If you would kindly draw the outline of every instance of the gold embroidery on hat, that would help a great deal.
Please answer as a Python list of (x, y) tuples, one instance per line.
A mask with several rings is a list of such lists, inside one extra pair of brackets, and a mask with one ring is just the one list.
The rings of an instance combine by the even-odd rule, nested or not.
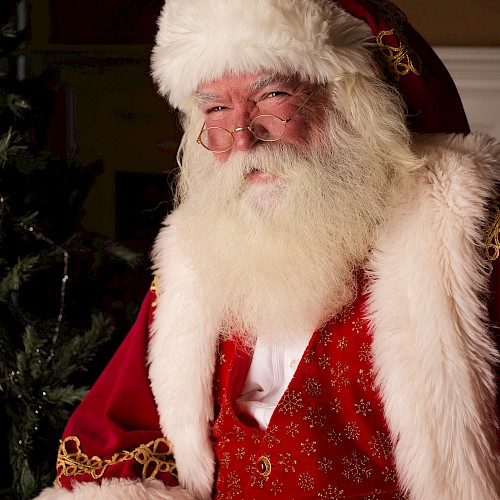
[[(391, 2), (387, 0), (369, 0), (378, 7), (381, 14), (392, 28), (386, 31), (382, 31), (377, 35), (376, 40), (384, 59), (384, 61), (389, 70), (397, 81), (403, 76), (411, 72), (418, 76), (421, 76), (422, 66), (422, 62), (420, 57), (410, 46), (406, 37), (403, 32), (405, 26), (408, 22), (404, 13)], [(394, 36), (398, 42), (398, 46), (395, 46), (388, 41), (386, 37)]]
[(169, 441), (163, 438), (159, 438), (146, 444), (140, 446), (131, 451), (125, 450), (114, 454), (109, 460), (96, 456), (90, 457), (82, 452), (80, 439), (75, 436), (68, 436), (60, 443), (56, 465), (58, 472), (55, 482), (61, 487), (60, 477), (64, 476), (69, 477), (90, 474), (93, 479), (100, 479), (109, 467), (125, 461), (133, 460), (142, 465), (142, 480), (150, 477), (154, 478), (160, 473), (168, 473), (177, 478), (176, 464), (173, 455), (173, 448)]
[(488, 273), (491, 274), (493, 270), (493, 262), (499, 258), (500, 252), (500, 243), (499, 239), (500, 227), (500, 199), (495, 199), (490, 206), (490, 211), (485, 230), (486, 235), (485, 240), (484, 256), (486, 260)]

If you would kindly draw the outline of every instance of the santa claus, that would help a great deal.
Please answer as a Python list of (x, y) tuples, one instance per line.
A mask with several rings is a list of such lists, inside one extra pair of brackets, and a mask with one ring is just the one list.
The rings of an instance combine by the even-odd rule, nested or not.
[(41, 499), (183, 499), (340, 498), (444, 500), (500, 499), (500, 483), (494, 369), (498, 356), (491, 334), (488, 300), (494, 311), (494, 261), (498, 253), (498, 218), (494, 203), (500, 178), (500, 146), (486, 136), (470, 133), (456, 90), (440, 61), (393, 4), (385, 0), (168, 0), (160, 17), (151, 71), (160, 91), (182, 115), (184, 134), (179, 151), (177, 207), (166, 219), (153, 250), (155, 278), (134, 327), (91, 391), (68, 422), (58, 454), (56, 484), (39, 495)]

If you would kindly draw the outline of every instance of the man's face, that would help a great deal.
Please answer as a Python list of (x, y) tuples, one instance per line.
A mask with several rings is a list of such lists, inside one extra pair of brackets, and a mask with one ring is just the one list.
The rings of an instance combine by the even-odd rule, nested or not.
[[(256, 116), (273, 114), (284, 120), (294, 117), (287, 123), (285, 132), (280, 141), (302, 148), (308, 143), (310, 131), (310, 120), (303, 117), (308, 111), (301, 110), (294, 116), (299, 107), (303, 104), (315, 88), (311, 83), (302, 82), (295, 78), (286, 78), (263, 72), (258, 74), (227, 75), (216, 81), (200, 85), (195, 97), (204, 116), (206, 127), (222, 127), (233, 132), (234, 142), (230, 150), (220, 153), (213, 153), (222, 165), (235, 151), (251, 151), (264, 145), (272, 148), (272, 143), (267, 143), (259, 140), (246, 128)], [(272, 181), (272, 174), (255, 171), (248, 174), (248, 181), (258, 183), (264, 183)], [(312, 106), (311, 99), (306, 105)]]
[[(234, 132), (234, 145), (225, 153), (212, 153), (195, 142), (201, 126), (198, 114), (185, 122), (187, 138), (182, 149), (180, 175), (178, 185), (178, 237), (200, 280), (200, 290), (214, 318), (220, 318), (221, 330), (228, 335), (237, 334), (241, 340), (251, 345), (255, 337), (278, 343), (301, 337), (335, 314), (354, 297), (356, 276), (353, 272), (366, 258), (373, 244), (379, 225), (384, 223), (392, 203), (403, 194), (407, 176), (400, 163), (393, 161), (393, 149), (402, 150), (407, 136), (397, 134), (394, 127), (383, 128), (388, 115), (396, 116), (386, 95), (376, 94), (385, 114), (379, 118), (381, 140), (367, 141), (342, 112), (339, 90), (298, 81), (273, 78), (268, 74), (229, 76), (199, 87), (196, 97), (207, 127), (221, 127)], [(314, 89), (314, 94), (287, 125), (283, 137), (277, 142), (260, 141), (246, 128), (257, 115), (271, 113), (285, 120), (293, 116)], [(355, 109), (359, 103), (344, 97)], [(414, 162), (409, 151), (404, 158)], [(368, 109), (372, 94), (366, 96)]]

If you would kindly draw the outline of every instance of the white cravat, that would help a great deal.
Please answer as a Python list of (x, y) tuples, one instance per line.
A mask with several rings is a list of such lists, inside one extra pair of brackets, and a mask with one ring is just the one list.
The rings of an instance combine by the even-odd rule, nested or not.
[(261, 430), (266, 431), (273, 412), (292, 378), (308, 344), (309, 338), (305, 335), (303, 341), (298, 341), (290, 346), (270, 346), (257, 340), (251, 364), (239, 397), (236, 401), (235, 408), (237, 413), (244, 413), (254, 418), (258, 423)]

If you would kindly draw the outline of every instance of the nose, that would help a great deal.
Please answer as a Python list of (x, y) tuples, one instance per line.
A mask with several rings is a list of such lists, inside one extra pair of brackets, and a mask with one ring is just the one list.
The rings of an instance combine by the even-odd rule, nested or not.
[(248, 126), (244, 127), (237, 127), (233, 132), (234, 141), (233, 148), (240, 151), (247, 151), (251, 149), (258, 140), (249, 130)]
[(252, 119), (252, 115), (254, 112), (254, 103), (248, 101), (245, 106), (237, 110), (236, 115), (234, 117), (234, 121), (233, 138), (234, 136), (233, 150), (244, 151), (250, 150), (258, 140), (250, 131), (248, 127)]

